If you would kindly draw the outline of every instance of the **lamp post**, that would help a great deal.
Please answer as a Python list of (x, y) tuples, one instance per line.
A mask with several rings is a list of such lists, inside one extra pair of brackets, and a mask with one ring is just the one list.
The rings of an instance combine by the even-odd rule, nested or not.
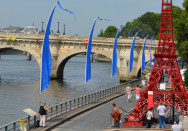
[(40, 32), (44, 33), (43, 26), (44, 22), (42, 20), (42, 31)]
[(58, 28), (57, 33), (60, 33), (59, 28), (59, 24), (60, 22), (58, 20)]
[(65, 23), (64, 26), (64, 30), (63, 35), (65, 35)]

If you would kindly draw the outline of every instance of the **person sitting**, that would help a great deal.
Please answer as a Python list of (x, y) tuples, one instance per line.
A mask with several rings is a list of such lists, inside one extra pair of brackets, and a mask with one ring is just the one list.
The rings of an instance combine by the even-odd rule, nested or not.
[(172, 125), (171, 130), (172, 131), (184, 131), (184, 127), (183, 129), (182, 125), (179, 125), (179, 120), (177, 118), (174, 123), (174, 125)]

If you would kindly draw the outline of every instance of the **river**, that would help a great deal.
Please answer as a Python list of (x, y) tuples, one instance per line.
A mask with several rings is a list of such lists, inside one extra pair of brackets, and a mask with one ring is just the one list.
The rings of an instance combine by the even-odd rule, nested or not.
[(39, 106), (42, 101), (46, 101), (46, 103), (52, 105), (64, 102), (64, 101), (72, 99), (90, 93), (119, 84), (119, 72), (111, 79), (111, 63), (101, 62), (95, 61), (91, 63), (92, 70), (91, 73), (91, 80), (85, 85), (85, 56), (81, 55), (76, 56), (70, 59), (65, 66), (64, 73), (64, 79), (56, 81), (51, 79), (49, 88), (43, 91), (42, 95), (40, 95), (39, 80), (40, 82), (40, 72), (38, 63), (33, 57), (31, 61), (27, 61), (25, 55), (17, 55), (2, 55), (0, 62), (0, 122), (0, 126), (8, 123), (28, 115), (21, 110), (28, 108), (30, 108), (38, 112)]

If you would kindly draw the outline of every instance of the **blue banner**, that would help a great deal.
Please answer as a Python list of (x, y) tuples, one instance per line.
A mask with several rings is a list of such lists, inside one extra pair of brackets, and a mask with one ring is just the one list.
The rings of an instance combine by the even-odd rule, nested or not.
[(123, 25), (121, 25), (116, 35), (114, 43), (113, 50), (112, 63), (112, 77), (115, 75), (117, 67), (117, 41), (119, 34), (120, 31), (123, 27)]
[(127, 31), (128, 35), (129, 34), (129, 30), (128, 32), (127, 28), (124, 29)]
[(142, 57), (142, 61), (141, 72), (142, 70), (142, 73), (145, 68), (145, 46), (148, 36), (145, 38), (144, 46), (143, 44)]
[(145, 38), (141, 31), (139, 31), (143, 38)]
[[(155, 53), (153, 54), (156, 54), (156, 51), (155, 40), (154, 41)], [(154, 63), (156, 59), (154, 55)]]
[(51, 70), (52, 64), (51, 55), (49, 45), (49, 40), (50, 28), (52, 19), (56, 6), (55, 4), (55, 7), (53, 9), (48, 22), (45, 33), (44, 38), (42, 50), (42, 54), (41, 67), (41, 75), (40, 90), (40, 94), (41, 94), (43, 90), (49, 87), (49, 83), (51, 74)]
[[(45, 33), (44, 38), (42, 49), (41, 67), (41, 72), (40, 76), (41, 74), (40, 85), (40, 94), (41, 94), (43, 90), (49, 87), (50, 78), (51, 74), (51, 70), (52, 64), (51, 55), (49, 45), (49, 40), (50, 28), (54, 12), (57, 5), (58, 4), (61, 9), (62, 9), (62, 7), (58, 0), (57, 2), (58, 3), (54, 6), (54, 7), (52, 11), (48, 22), (47, 25)], [(67, 11), (70, 13), (68, 10), (64, 10)]]
[(152, 42), (153, 36), (150, 40), (150, 70), (152, 67), (152, 56), (151, 52), (152, 46)]
[(57, 3), (61, 9), (62, 9), (67, 12), (68, 12), (73, 15), (74, 15), (76, 21), (76, 15), (74, 13), (67, 9), (62, 8), (61, 4), (60, 4), (58, 0)]
[(91, 49), (92, 44), (92, 40), (94, 28), (97, 21), (98, 20), (103, 20), (110, 21), (112, 20), (102, 19), (98, 17), (95, 21), (92, 28), (89, 39), (87, 48), (86, 59), (86, 64), (85, 79), (86, 84), (87, 82), (87, 81), (91, 79), (91, 64), (90, 59), (91, 53), (92, 47)]
[(129, 72), (133, 71), (132, 70), (133, 63), (134, 57), (134, 47), (137, 35), (138, 35), (138, 32), (137, 32), (134, 38), (131, 46), (130, 57), (130, 61)]

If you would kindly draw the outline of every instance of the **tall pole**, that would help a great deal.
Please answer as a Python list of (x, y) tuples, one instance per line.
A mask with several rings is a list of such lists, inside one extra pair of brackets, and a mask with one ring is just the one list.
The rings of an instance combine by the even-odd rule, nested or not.
[(60, 22), (58, 20), (58, 28), (57, 33), (60, 33), (59, 28), (59, 24)]
[(43, 27), (44, 21), (42, 21), (42, 31), (40, 32), (44, 33)]
[(65, 35), (65, 23), (64, 26), (64, 30), (63, 35)]

